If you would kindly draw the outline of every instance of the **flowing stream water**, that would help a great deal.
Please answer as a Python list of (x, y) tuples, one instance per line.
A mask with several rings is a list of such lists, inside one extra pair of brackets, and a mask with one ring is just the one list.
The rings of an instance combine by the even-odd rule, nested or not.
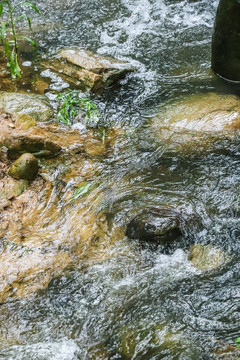
[[(148, 119), (158, 112), (165, 101), (177, 99), (184, 95), (210, 91), (239, 94), (239, 88), (225, 83), (210, 72), (211, 50), (211, 38), (218, 1), (194, 0), (65, 0), (39, 0), (39, 7), (43, 14), (41, 18), (33, 18), (34, 36), (39, 44), (39, 51), (46, 55), (66, 46), (75, 46), (129, 61), (137, 70), (123, 80), (120, 88), (107, 90), (97, 101), (101, 109), (109, 120), (126, 129), (127, 135), (116, 143), (114, 152), (108, 157), (99, 159), (99, 193), (104, 191), (106, 195), (100, 206), (107, 213), (111, 226), (123, 226), (138, 210), (165, 204), (183, 209), (186, 213), (197, 213), (203, 224), (203, 231), (194, 231), (169, 253), (164, 253), (161, 248), (143, 246), (124, 238), (116, 242), (105, 259), (86, 267), (72, 270), (63, 276), (52, 281), (48, 289), (29, 297), (4, 304), (0, 308), (0, 359), (19, 360), (136, 359), (140, 360), (167, 359), (195, 360), (221, 359), (214, 354), (220, 344), (232, 344), (239, 334), (240, 308), (240, 248), (239, 244), (240, 230), (239, 210), (240, 158), (239, 140), (222, 142), (212, 151), (185, 155), (166, 149), (158, 140), (154, 142), (149, 133)], [(188, 259), (189, 242), (199, 242), (219, 247), (232, 256), (232, 260), (218, 271), (205, 273), (194, 268)], [(66, 210), (62, 213), (63, 219), (59, 225), (64, 237), (68, 235), (72, 213)]]

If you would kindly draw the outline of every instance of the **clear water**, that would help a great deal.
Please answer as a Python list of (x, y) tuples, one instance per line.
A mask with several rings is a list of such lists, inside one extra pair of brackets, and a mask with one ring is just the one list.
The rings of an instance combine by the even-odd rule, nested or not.
[[(0, 308), (0, 359), (31, 360), (124, 359), (153, 360), (157, 359), (205, 360), (223, 358), (215, 354), (217, 348), (233, 343), (239, 332), (240, 311), (239, 264), (240, 253), (239, 238), (239, 204), (240, 162), (239, 141), (224, 140), (205, 153), (185, 156), (168, 150), (156, 140), (151, 139), (145, 121), (158, 111), (164, 101), (179, 98), (184, 94), (210, 91), (239, 93), (239, 89), (224, 83), (210, 72), (210, 50), (213, 25), (218, 1), (156, 0), (90, 0), (46, 1), (41, 0), (38, 5), (44, 16), (34, 20), (35, 34), (40, 45), (40, 51), (47, 55), (64, 46), (78, 46), (129, 61), (138, 69), (123, 81), (120, 89), (108, 91), (97, 101), (110, 119), (117, 122), (128, 131), (129, 136), (119, 138), (110, 157), (99, 160), (100, 172), (97, 179), (101, 185), (99, 191), (105, 191), (107, 195), (100, 208), (108, 214), (110, 224), (123, 225), (140, 209), (166, 204), (180, 208), (186, 213), (196, 213), (202, 218), (203, 230), (193, 229), (188, 238), (168, 254), (163, 254), (160, 248), (152, 249), (124, 239), (119, 240), (108, 259), (83, 269), (76, 269), (52, 281), (48, 289), (29, 298), (4, 304)], [(187, 254), (189, 243), (197, 241), (218, 246), (233, 256), (231, 261), (221, 270), (206, 274), (192, 267)], [(64, 215), (71, 219), (71, 212)]]

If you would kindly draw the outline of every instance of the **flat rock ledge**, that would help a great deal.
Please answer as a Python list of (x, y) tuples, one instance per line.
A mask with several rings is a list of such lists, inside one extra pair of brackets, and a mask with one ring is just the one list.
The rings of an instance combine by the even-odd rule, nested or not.
[(45, 69), (49, 69), (57, 73), (67, 82), (76, 86), (82, 90), (85, 91), (89, 90), (95, 93), (99, 93), (105, 88), (115, 84), (128, 73), (134, 70), (134, 69), (129, 63), (108, 57), (101, 56), (82, 49), (62, 49), (50, 60), (44, 60), (41, 64)]

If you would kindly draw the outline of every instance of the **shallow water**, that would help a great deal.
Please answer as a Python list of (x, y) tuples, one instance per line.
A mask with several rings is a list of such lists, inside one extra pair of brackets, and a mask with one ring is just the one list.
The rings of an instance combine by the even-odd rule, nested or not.
[[(120, 136), (108, 157), (101, 157), (98, 161), (99, 172), (95, 180), (99, 184), (98, 195), (105, 194), (98, 206), (108, 216), (110, 228), (125, 225), (129, 219), (141, 209), (166, 205), (177, 207), (187, 214), (195, 213), (201, 218), (202, 226), (197, 226), (168, 253), (163, 253), (161, 248), (142, 247), (136, 242), (129, 243), (128, 239), (119, 239), (110, 250), (106, 259), (86, 267), (75, 269), (52, 281), (48, 289), (28, 298), (3, 304), (0, 309), (0, 359), (29, 360), (122, 359), (160, 359), (205, 360), (218, 358), (214, 354), (217, 348), (226, 344), (232, 344), (239, 334), (240, 308), (239, 277), (240, 273), (239, 218), (240, 149), (238, 140), (223, 139), (205, 152), (184, 155), (168, 148), (158, 139), (153, 139), (147, 123), (148, 118), (157, 113), (164, 101), (180, 98), (183, 94), (213, 91), (239, 94), (239, 89), (218, 80), (210, 70), (210, 51), (212, 30), (218, 1), (120, 0), (79, 1), (75, 0), (50, 2), (41, 0), (38, 5), (43, 14), (42, 19), (34, 18), (33, 25), (41, 54), (53, 53), (63, 46), (78, 46), (129, 61), (136, 67), (137, 71), (123, 80), (121, 88), (108, 90), (98, 100), (99, 105), (110, 121), (114, 121), (125, 129), (125, 136)], [(188, 246), (193, 242), (215, 245), (232, 255), (232, 260), (224, 268), (207, 274), (195, 269), (188, 259)], [(65, 236), (71, 230), (73, 213), (63, 211), (58, 226)], [(65, 202), (59, 201), (59, 211), (64, 210)], [(86, 199), (84, 204), (90, 207), (91, 202)], [(68, 191), (68, 183), (62, 192)], [(84, 205), (76, 202), (76, 207)]]

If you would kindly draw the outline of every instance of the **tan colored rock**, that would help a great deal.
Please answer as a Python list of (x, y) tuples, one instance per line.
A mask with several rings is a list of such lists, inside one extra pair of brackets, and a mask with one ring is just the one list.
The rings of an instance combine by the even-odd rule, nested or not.
[(76, 85), (83, 90), (90, 90), (93, 92), (98, 92), (111, 85), (116, 83), (130, 71), (134, 70), (128, 63), (107, 57), (97, 55), (82, 49), (62, 49), (55, 57), (49, 61), (44, 61), (42, 64), (43, 67), (50, 69), (56, 72), (67, 81)]
[(200, 270), (204, 271), (208, 271), (216, 269), (225, 264), (231, 260), (231, 257), (229, 256), (223, 251), (215, 247), (210, 245), (195, 244), (191, 246), (189, 253), (189, 259), (194, 267), (195, 267)]
[(42, 254), (40, 250), (21, 246), (19, 246), (19, 251), (17, 251), (17, 246), (15, 246), (15, 250), (3, 252), (0, 257), (1, 261), (0, 276), (0, 298), (2, 302), (13, 296), (22, 297), (35, 291), (47, 287), (52, 278), (61, 274), (63, 270), (67, 268), (71, 263), (71, 259), (68, 253), (60, 252), (58, 254), (50, 253)]
[(28, 181), (26, 180), (17, 180), (7, 177), (6, 177), (1, 181), (0, 186), (0, 199), (6, 200), (10, 200), (22, 194), (25, 189), (26, 189), (28, 185)]
[(8, 208), (11, 204), (12, 203), (8, 200), (4, 198), (1, 198), (0, 196), (0, 211), (6, 208), (7, 206)]
[(181, 151), (200, 151), (202, 147), (205, 149), (215, 141), (222, 138), (232, 138), (237, 134), (236, 130), (240, 129), (240, 100), (237, 96), (231, 95), (224, 95), (213, 93), (199, 94), (186, 96), (179, 100), (168, 103), (162, 106), (161, 110), (157, 116), (151, 121), (151, 128), (155, 136), (158, 136), (162, 141), (167, 143), (172, 147)]
[(49, 82), (45, 81), (47, 80), (40, 79), (38, 80), (34, 83), (34, 85), (35, 89), (42, 95), (44, 95), (46, 89), (47, 90), (49, 87)]

